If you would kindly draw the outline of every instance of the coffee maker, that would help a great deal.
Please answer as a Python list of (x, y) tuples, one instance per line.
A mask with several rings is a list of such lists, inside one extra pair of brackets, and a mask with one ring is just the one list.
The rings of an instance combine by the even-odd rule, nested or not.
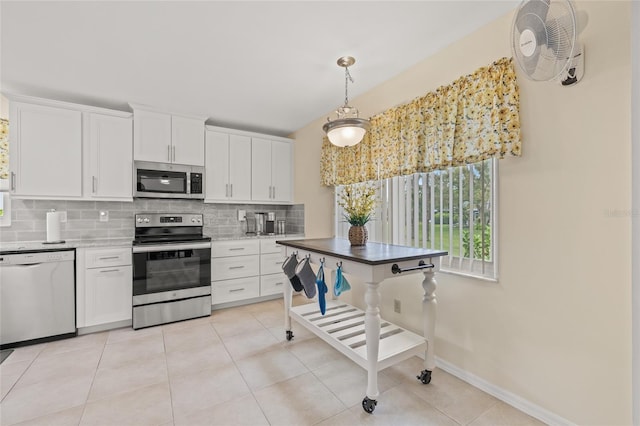
[(255, 233), (258, 235), (263, 235), (266, 233), (265, 229), (266, 215), (265, 213), (257, 212), (254, 214), (255, 222)]
[(275, 212), (268, 212), (267, 214), (267, 218), (265, 224), (265, 233), (269, 235), (274, 235), (275, 233)]

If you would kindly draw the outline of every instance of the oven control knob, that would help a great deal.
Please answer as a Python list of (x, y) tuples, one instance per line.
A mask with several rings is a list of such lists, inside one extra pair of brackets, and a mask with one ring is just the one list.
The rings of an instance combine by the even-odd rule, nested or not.
[(194, 223), (196, 222), (196, 218), (194, 217), (190, 219), (192, 220), (191, 221)]
[(146, 217), (143, 219), (144, 223), (148, 223), (150, 222), (149, 218)]
[(140, 217), (137, 218), (137, 223), (142, 223), (143, 221), (144, 220)]

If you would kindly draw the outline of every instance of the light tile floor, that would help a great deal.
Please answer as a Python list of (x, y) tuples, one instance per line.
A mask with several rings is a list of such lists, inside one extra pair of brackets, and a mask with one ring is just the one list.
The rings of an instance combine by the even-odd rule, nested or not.
[[(415, 377), (422, 368), (422, 360), (415, 357), (379, 372), (379, 402), (373, 415), (365, 413), (360, 405), (366, 389), (366, 372), (312, 334), (293, 322), (295, 338), (289, 342), (284, 338), (282, 299), (216, 311), (209, 317), (136, 331), (126, 328), (16, 349), (0, 367), (0, 425), (158, 425), (332, 425), (541, 425), (538, 421), (441, 370), (434, 370), (430, 385), (423, 385)], [(304, 296), (295, 296), (294, 303), (306, 303)]]

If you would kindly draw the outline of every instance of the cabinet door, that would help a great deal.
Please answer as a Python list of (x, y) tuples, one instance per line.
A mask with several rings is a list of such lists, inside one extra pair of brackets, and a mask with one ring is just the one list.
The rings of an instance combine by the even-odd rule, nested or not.
[(85, 312), (86, 317), (85, 326), (91, 326), (126, 320), (132, 319), (132, 266), (121, 266), (117, 267), (86, 269)]
[(81, 112), (67, 109), (20, 103), (16, 103), (12, 109), (11, 126), (10, 167), (13, 179), (12, 191), (15, 195), (72, 198), (82, 196), (82, 117)]
[(132, 123), (131, 119), (98, 114), (89, 114), (89, 157), (88, 194), (95, 199), (132, 199), (132, 181), (133, 167), (132, 163), (133, 145)]
[(271, 141), (257, 138), (252, 138), (252, 154), (251, 158), (252, 170), (252, 200), (257, 201), (271, 201), (271, 192), (272, 188), (271, 175), (272, 171), (271, 168)]
[(206, 200), (226, 200), (229, 195), (229, 135), (224, 133), (207, 131), (206, 136), (205, 189), (206, 193), (205, 196)]
[(171, 160), (173, 163), (190, 165), (205, 166), (204, 152), (205, 130), (203, 119), (199, 119), (177, 116), (171, 116), (172, 142), (172, 147)]
[(134, 160), (161, 162), (171, 162), (173, 152), (171, 145), (172, 129), (171, 115), (167, 114), (143, 110), (134, 110)]
[(272, 141), (271, 146), (272, 150), (271, 154), (272, 166), (271, 170), (272, 174), (272, 200), (280, 202), (288, 202), (292, 201), (292, 169), (291, 144), (286, 142)]
[(246, 136), (230, 135), (229, 142), (229, 160), (228, 158), (229, 169), (230, 199), (238, 201), (246, 201), (251, 200), (252, 186), (251, 175), (252, 177), (251, 162), (251, 138)]

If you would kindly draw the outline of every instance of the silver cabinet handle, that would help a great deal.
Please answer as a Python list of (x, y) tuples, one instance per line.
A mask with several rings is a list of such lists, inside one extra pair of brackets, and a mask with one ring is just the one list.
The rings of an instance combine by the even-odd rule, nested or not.
[(106, 273), (117, 272), (121, 272), (121, 270), (119, 269), (109, 269), (105, 270), (100, 270), (100, 273)]
[(283, 285), (283, 282), (278, 282), (273, 285), (277, 286)]
[(230, 197), (233, 197), (233, 184), (230, 184)]
[(238, 251), (246, 249), (243, 247), (235, 247), (233, 248), (229, 248), (229, 251)]
[(237, 289), (231, 289), (229, 290), (230, 294), (232, 292), (236, 292), (243, 291), (246, 289), (244, 288), (239, 288)]
[(15, 191), (16, 189), (16, 174), (15, 172), (11, 172), (11, 180), (10, 184), (11, 188), (11, 191)]
[(273, 186), (273, 197), (271, 198), (275, 199), (276, 197), (276, 188), (277, 187)]
[(121, 257), (119, 256), (108, 256), (106, 257), (100, 257), (99, 260), (103, 260), (118, 259)]
[(94, 176), (92, 176), (92, 192), (95, 194), (97, 191), (97, 178)]
[(168, 161), (171, 161), (171, 146), (169, 145), (167, 145), (168, 151)]
[(228, 268), (230, 269), (228, 270), (242, 269), (245, 267), (243, 266), (233, 266)]
[(225, 184), (225, 197), (228, 197), (229, 195), (229, 184)]

